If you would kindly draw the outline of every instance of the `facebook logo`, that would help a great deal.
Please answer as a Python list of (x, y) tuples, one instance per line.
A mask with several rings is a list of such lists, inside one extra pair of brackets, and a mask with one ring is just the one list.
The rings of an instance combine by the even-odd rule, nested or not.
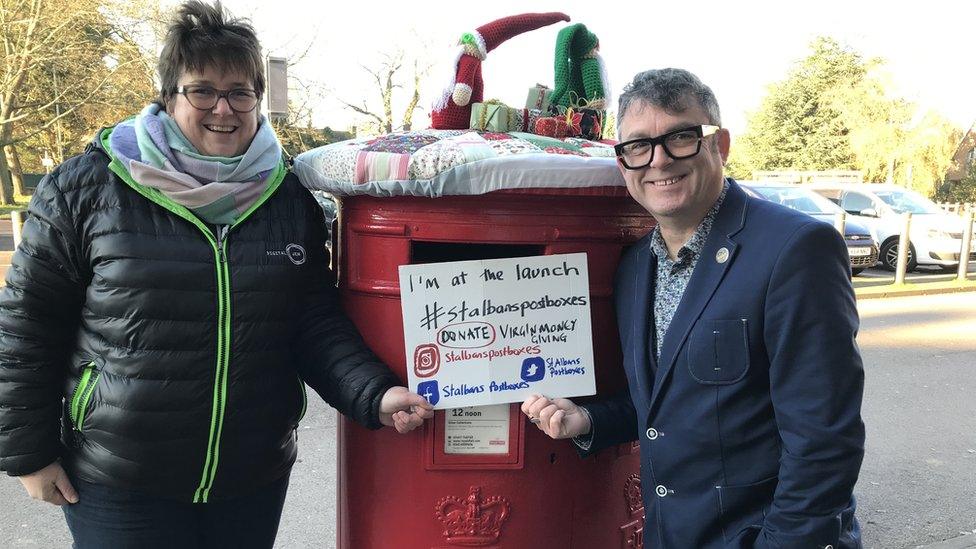
[(542, 380), (545, 374), (544, 359), (540, 357), (531, 357), (524, 359), (521, 369), (521, 379), (527, 382), (534, 382)]
[(419, 383), (416, 393), (423, 397), (432, 405), (436, 405), (439, 400), (439, 394), (438, 385), (436, 380), (432, 380)]

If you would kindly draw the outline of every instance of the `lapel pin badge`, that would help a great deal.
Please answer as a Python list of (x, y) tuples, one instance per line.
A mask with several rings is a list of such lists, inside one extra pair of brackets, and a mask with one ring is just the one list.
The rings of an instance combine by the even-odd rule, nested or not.
[(728, 248), (722, 246), (717, 252), (715, 257), (716, 261), (720, 264), (724, 264), (729, 258), (730, 254)]

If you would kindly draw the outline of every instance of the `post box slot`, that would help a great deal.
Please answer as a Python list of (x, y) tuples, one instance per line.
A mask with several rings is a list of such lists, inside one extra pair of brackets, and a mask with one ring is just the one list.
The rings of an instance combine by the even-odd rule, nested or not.
[(411, 241), (411, 264), (474, 260), (511, 258), (520, 257), (543, 255), (546, 249), (546, 245), (452, 242)]

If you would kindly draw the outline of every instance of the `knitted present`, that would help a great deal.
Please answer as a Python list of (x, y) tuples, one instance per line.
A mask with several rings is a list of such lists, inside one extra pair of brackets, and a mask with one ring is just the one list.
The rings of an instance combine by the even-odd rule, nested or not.
[(512, 109), (510, 114), (509, 131), (524, 132), (532, 132), (535, 126), (537, 120), (543, 117), (544, 111), (536, 109)]
[(578, 112), (582, 115), (580, 125), (581, 130), (580, 137), (589, 140), (597, 141), (602, 138), (604, 111), (593, 109), (580, 109)]
[(545, 112), (547, 112), (549, 108), (549, 94), (552, 90), (543, 84), (536, 84), (536, 86), (529, 89), (526, 104), (526, 108), (531, 109), (536, 109)]
[(469, 124), (469, 128), (481, 131), (498, 132), (504, 132), (508, 130), (509, 116), (510, 108), (499, 102), (489, 101), (491, 102), (475, 103), (471, 105), (471, 112)]
[(473, 104), (469, 128), (475, 130), (493, 132), (502, 132), (513, 131), (526, 132), (531, 131), (536, 120), (542, 116), (542, 112), (534, 109), (518, 109), (510, 107), (496, 101), (490, 101), (483, 103)]
[(567, 114), (554, 117), (544, 117), (537, 120), (535, 124), (535, 134), (557, 138), (577, 137), (582, 134), (581, 124), (583, 116), (581, 112), (575, 112), (570, 109)]

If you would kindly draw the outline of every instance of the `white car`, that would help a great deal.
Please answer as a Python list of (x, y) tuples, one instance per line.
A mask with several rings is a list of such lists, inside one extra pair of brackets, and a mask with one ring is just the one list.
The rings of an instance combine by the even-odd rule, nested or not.
[[(907, 268), (910, 272), (918, 265), (938, 266), (944, 269), (955, 269), (959, 265), (964, 221), (961, 217), (947, 213), (932, 201), (916, 192), (895, 185), (875, 184), (838, 184), (819, 183), (806, 186), (841, 206), (848, 214), (863, 222), (876, 231), (880, 245), (880, 263), (885, 269), (894, 270), (897, 264), (898, 241), (904, 224), (903, 213), (912, 212), (909, 255)], [(976, 238), (968, 255), (968, 261), (976, 260)]]
[[(818, 220), (833, 224), (837, 213), (843, 210), (836, 204), (811, 190), (800, 186), (791, 184), (761, 183), (737, 181), (742, 188), (758, 197), (783, 205), (811, 216)], [(849, 218), (845, 224), (844, 236), (851, 265), (852, 275), (856, 276), (868, 268), (876, 266), (879, 255), (876, 233), (865, 224)]]

